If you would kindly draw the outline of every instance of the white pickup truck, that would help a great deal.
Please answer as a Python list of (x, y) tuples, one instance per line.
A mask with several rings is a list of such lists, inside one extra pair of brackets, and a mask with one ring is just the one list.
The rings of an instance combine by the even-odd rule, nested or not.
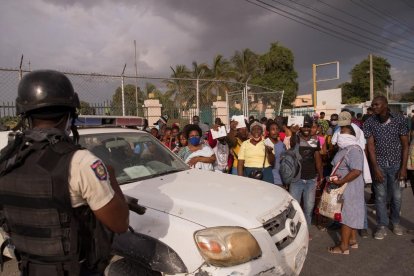
[(156, 271), (163, 275), (298, 275), (301, 270), (307, 254), (308, 246), (308, 231), (305, 218), (299, 204), (282, 188), (265, 182), (227, 174), (191, 169), (175, 155), (149, 134), (138, 130), (121, 128), (89, 128), (80, 130), (80, 144), (87, 148), (109, 165), (113, 166), (116, 172), (116, 177), (124, 193), (139, 200), (139, 205), (146, 207), (146, 214), (140, 215), (130, 211), (130, 229), (128, 233), (116, 236), (113, 246), (115, 254), (123, 258), (114, 263), (115, 269), (117, 263), (124, 265), (136, 263), (145, 264), (149, 270)]

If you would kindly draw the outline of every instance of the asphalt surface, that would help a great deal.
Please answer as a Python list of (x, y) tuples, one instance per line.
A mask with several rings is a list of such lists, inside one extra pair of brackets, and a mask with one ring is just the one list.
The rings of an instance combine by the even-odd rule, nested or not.
[[(375, 214), (373, 214), (374, 206), (368, 206), (369, 237), (364, 239), (358, 236), (359, 249), (350, 249), (350, 255), (331, 254), (326, 249), (340, 242), (340, 231), (322, 231), (313, 225), (310, 229), (312, 240), (310, 241), (308, 255), (300, 276), (323, 275), (356, 275), (360, 276), (367, 275), (414, 275), (414, 235), (405, 231), (403, 236), (397, 236), (389, 229), (386, 237), (382, 240), (375, 240), (372, 235), (375, 228)], [(401, 224), (406, 229), (414, 229), (414, 197), (412, 189), (410, 187), (403, 190)], [(366, 189), (366, 196), (369, 197), (368, 192), (371, 189)]]
[[(327, 231), (321, 230), (313, 224), (310, 229), (311, 238), (308, 254), (300, 276), (327, 275), (333, 276), (338, 275), (356, 275), (360, 276), (369, 275), (380, 275), (384, 276), (391, 275), (414, 275), (414, 235), (405, 231), (403, 236), (395, 236), (390, 229), (384, 240), (376, 240), (372, 238), (372, 233), (375, 228), (375, 214), (372, 213), (374, 206), (368, 206), (369, 231), (370, 237), (363, 239), (358, 237), (359, 249), (350, 249), (350, 255), (329, 254), (327, 248), (339, 242), (340, 235), (339, 230), (333, 231), (329, 230)], [(411, 188), (406, 188), (403, 192), (401, 224), (405, 229), (414, 229), (414, 196)], [(13, 260), (7, 260), (4, 265), (4, 270), (0, 275), (15, 276), (20, 275), (17, 269), (17, 263)], [(366, 196), (368, 197), (369, 189), (366, 189)], [(330, 223), (326, 220), (322, 225)]]

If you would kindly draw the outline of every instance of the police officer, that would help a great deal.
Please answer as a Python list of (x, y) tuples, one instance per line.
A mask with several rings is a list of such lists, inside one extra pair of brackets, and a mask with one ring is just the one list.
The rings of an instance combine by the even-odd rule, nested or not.
[(129, 211), (120, 188), (101, 160), (88, 151), (75, 144), (69, 136), (71, 129), (76, 139), (77, 133), (74, 123), (76, 116), (76, 110), (80, 105), (79, 100), (68, 78), (60, 72), (48, 70), (40, 70), (26, 74), (19, 84), (16, 102), (16, 110), (24, 122), (23, 132), (17, 135), (13, 143), (7, 146), (0, 154), (0, 207), (2, 211), (2, 227), (10, 235), (10, 241), (14, 246), (22, 275), (34, 276), (43, 275), (100, 275), (108, 261), (113, 232), (118, 233), (125, 232), (128, 228)]

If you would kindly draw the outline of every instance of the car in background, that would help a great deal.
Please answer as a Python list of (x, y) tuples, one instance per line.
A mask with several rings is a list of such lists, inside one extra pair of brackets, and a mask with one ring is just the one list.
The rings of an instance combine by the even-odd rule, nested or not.
[(173, 153), (148, 133), (135, 129), (111, 127), (79, 128), (80, 144), (102, 159), (107, 166), (112, 166), (122, 190), (127, 197), (137, 199), (140, 206), (146, 209), (145, 213), (130, 212), (130, 232), (115, 236), (113, 248), (117, 257), (110, 267), (113, 275), (120, 271), (126, 276), (129, 270), (133, 276), (134, 265), (144, 265), (148, 270), (162, 273), (162, 275), (299, 275), (307, 254), (308, 246), (308, 231), (305, 218), (299, 204), (283, 188), (261, 181), (222, 173), (191, 169)]

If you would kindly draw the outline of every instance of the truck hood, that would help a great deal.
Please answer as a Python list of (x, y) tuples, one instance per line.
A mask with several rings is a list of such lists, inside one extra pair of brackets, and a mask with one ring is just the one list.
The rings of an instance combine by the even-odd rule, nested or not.
[(240, 226), (249, 229), (259, 227), (268, 219), (275, 216), (285, 209), (289, 202), (291, 197), (285, 190), (275, 185), (249, 178), (214, 172), (191, 169), (188, 170), (128, 184), (121, 186), (124, 193), (138, 199), (140, 205), (190, 221), (204, 227), (225, 226)]

